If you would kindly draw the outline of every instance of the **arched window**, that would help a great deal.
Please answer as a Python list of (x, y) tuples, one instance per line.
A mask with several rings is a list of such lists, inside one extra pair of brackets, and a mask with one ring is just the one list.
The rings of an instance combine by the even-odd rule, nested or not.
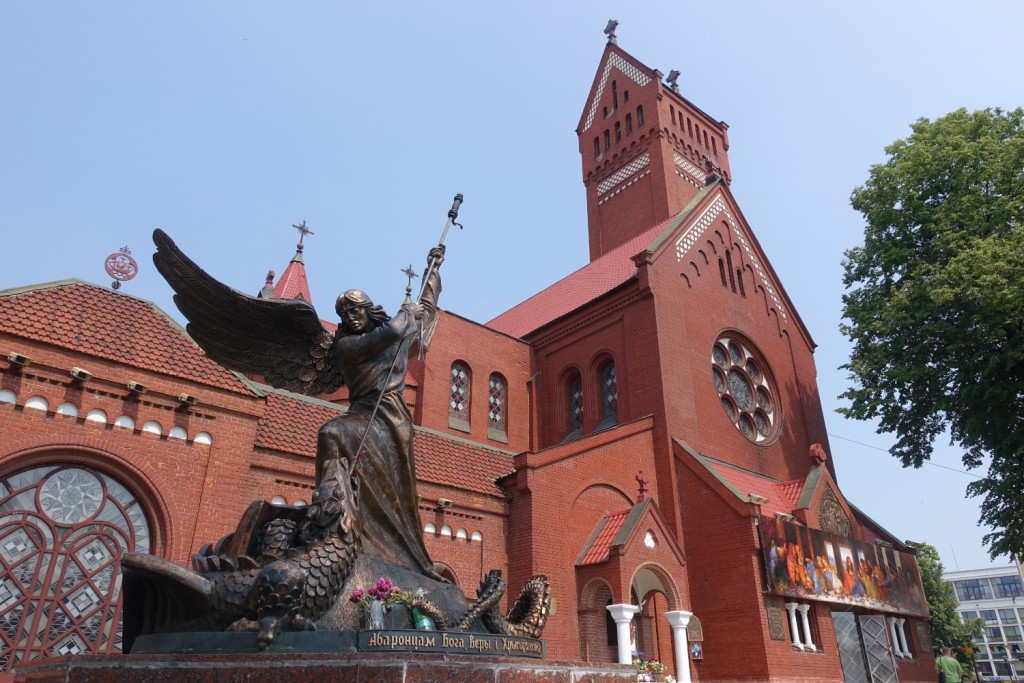
[(594, 152), (595, 158), (600, 157), (601, 153), (600, 141), (598, 137), (595, 137), (593, 141), (594, 145)]
[(492, 439), (507, 443), (507, 384), (503, 377), (497, 373), (492, 373), (489, 378), (488, 387), (488, 437)]
[(643, 106), (639, 105), (637, 108), (637, 124), (640, 126), (644, 125), (644, 117)]
[(613, 111), (618, 110), (618, 96), (617, 83), (614, 79), (612, 82), (613, 106)]
[(620, 142), (622, 136), (621, 123), (617, 121), (614, 125), (615, 139), (616, 143)]
[(605, 129), (603, 133), (604, 141), (604, 148), (607, 152), (611, 145), (611, 140), (610, 133), (609, 129)]
[(0, 478), (0, 672), (9, 671), (19, 663), (44, 657), (86, 653), (105, 653), (121, 651), (121, 616), (118, 559), (123, 552), (150, 552), (150, 528), (140, 504), (123, 484), (101, 472), (83, 466), (47, 464)]
[(632, 114), (627, 114), (625, 118), (626, 126), (626, 134), (629, 135), (633, 132), (633, 123)]
[(449, 413), (449, 426), (460, 431), (470, 431), (470, 405), (471, 371), (468, 365), (461, 361), (455, 361), (451, 367)]
[(564, 388), (565, 413), (566, 425), (565, 435), (563, 441), (568, 441), (580, 437), (582, 433), (584, 412), (582, 378), (579, 372), (573, 372), (567, 377)]
[(613, 360), (609, 360), (600, 366), (599, 375), (601, 398), (602, 419), (597, 429), (604, 429), (618, 424), (618, 392), (616, 366)]

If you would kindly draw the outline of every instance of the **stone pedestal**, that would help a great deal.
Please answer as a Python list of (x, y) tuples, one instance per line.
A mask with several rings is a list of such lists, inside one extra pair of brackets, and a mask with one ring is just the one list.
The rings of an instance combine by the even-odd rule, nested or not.
[(14, 676), (17, 683), (164, 683), (292, 683), (296, 681), (328, 681), (340, 683), (635, 683), (637, 676), (635, 668), (631, 666), (517, 660), (502, 658), (440, 655), (411, 653), (401, 655), (364, 653), (342, 654), (298, 652), (276, 652), (255, 654), (202, 654), (82, 655), (52, 659), (19, 667)]

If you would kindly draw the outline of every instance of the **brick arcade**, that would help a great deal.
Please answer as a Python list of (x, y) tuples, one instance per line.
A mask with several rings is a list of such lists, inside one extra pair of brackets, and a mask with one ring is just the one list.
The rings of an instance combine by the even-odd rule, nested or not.
[[(550, 659), (612, 664), (639, 651), (666, 664), (678, 681), (932, 681), (932, 655), (923, 613), (885, 602), (886, 577), (917, 576), (912, 551), (847, 501), (836, 479), (815, 377), (814, 343), (730, 191), (728, 127), (682, 96), (673, 83), (619, 47), (613, 37), (604, 49), (577, 128), (589, 219), (590, 263), (490, 321), (482, 323), (442, 310), (429, 354), (411, 363), (405, 396), (414, 416), (421, 516), (428, 549), (446, 576), (470, 596), (488, 569), (502, 567), (512, 591), (536, 574), (547, 574), (557, 603), (544, 634)], [(309, 399), (226, 372), (206, 358), (172, 319), (146, 301), (70, 279), (0, 292), (0, 673), (25, 660), (120, 650), (117, 558), (123, 550), (146, 550), (183, 564), (202, 545), (228, 533), (253, 499), (306, 503), (311, 495), (317, 427), (345, 406), (346, 393)], [(777, 527), (780, 546), (816, 548), (801, 590), (791, 561), (788, 583), (775, 580), (776, 547), (765, 543), (764, 526)], [(309, 297), (301, 248), (276, 283), (269, 277), (261, 297)], [(864, 596), (826, 578), (842, 571), (847, 554), (862, 567)], [(70, 376), (72, 366), (89, 370), (85, 380)]]

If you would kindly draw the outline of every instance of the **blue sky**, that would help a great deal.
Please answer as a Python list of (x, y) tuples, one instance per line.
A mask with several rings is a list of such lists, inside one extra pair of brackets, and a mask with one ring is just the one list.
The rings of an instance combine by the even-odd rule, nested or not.
[(908, 472), (886, 453), (892, 437), (836, 415), (849, 345), (840, 333), (842, 253), (862, 240), (863, 220), (849, 207), (849, 194), (917, 117), (938, 117), (956, 108), (1013, 107), (1024, 105), (1023, 3), (923, 1), (838, 3), (534, 2), (512, 3), (175, 2), (5, 3), (0, 7), (0, 84), (6, 97), (0, 112), (0, 225), (7, 240), (0, 289), (72, 277), (105, 284), (104, 257), (127, 244), (143, 269), (124, 289), (175, 313), (168, 288), (151, 266), (151, 230), (161, 226), (208, 271), (234, 287), (256, 293), (269, 269), (283, 271), (298, 236), (290, 225), (305, 219), (313, 231), (305, 253), (314, 301), (326, 318), (338, 291), (358, 286), (392, 310), (404, 296), (403, 266), (419, 267), (440, 233), (453, 194), (463, 192), (463, 231), (450, 234), (443, 307), (472, 319), (487, 320), (587, 262), (586, 215), (575, 129), (604, 44), (603, 29), (609, 17), (619, 19), (619, 45), (663, 74), (679, 68), (681, 94), (730, 126), (732, 191), (815, 340), (819, 384), (841, 487), (852, 502), (899, 537), (936, 545), (948, 570), (987, 566), (976, 501), (963, 498), (967, 482), (956, 448), (940, 447), (932, 465)]

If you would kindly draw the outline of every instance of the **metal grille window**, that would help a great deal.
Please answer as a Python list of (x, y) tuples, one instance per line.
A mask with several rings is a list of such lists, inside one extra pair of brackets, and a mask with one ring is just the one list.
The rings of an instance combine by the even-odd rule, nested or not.
[(0, 479), (0, 667), (0, 671), (10, 671), (17, 663), (46, 657), (83, 653), (119, 652), (121, 648), (119, 556), (125, 551), (146, 552), (150, 551), (150, 528), (138, 500), (120, 483), (99, 471), (73, 465), (49, 465), (25, 470)]
[(567, 427), (565, 441), (576, 438), (582, 434), (584, 411), (582, 381), (581, 375), (577, 372), (568, 377), (565, 387), (565, 391)]
[(748, 345), (731, 336), (722, 336), (712, 347), (712, 370), (714, 385), (720, 396), (722, 406), (730, 420), (748, 439), (756, 443), (767, 443), (778, 436), (781, 422), (776, 394), (773, 385), (768, 377), (766, 365)]
[(507, 442), (507, 385), (503, 377), (496, 373), (492, 373), (489, 378), (488, 387), (488, 434), (489, 438)]
[(449, 426), (464, 431), (469, 431), (470, 421), (471, 370), (468, 365), (460, 361), (455, 361), (451, 367), (451, 375), (449, 409)]
[(602, 420), (599, 425), (599, 429), (607, 428), (618, 424), (618, 391), (616, 367), (614, 361), (608, 361), (600, 368), (599, 377), (602, 395)]

